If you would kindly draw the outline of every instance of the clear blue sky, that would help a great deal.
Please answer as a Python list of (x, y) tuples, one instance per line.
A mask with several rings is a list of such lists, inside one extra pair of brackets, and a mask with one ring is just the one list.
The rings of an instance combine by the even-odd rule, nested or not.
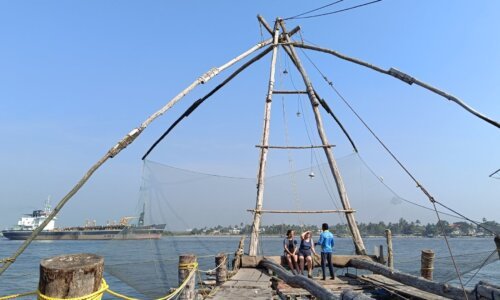
[[(49, 194), (53, 204), (60, 200), (95, 162), (122, 137), (208, 69), (221, 65), (261, 40), (261, 32), (255, 15), (260, 13), (271, 23), (275, 17), (287, 17), (327, 4), (331, 1), (89, 1), (0, 1), (0, 124), (2, 141), (0, 149), (0, 228), (14, 224), (19, 215), (40, 207)], [(384, 68), (395, 67), (457, 96), (495, 120), (500, 120), (500, 1), (404, 1), (386, 0), (376, 4), (328, 17), (288, 21), (288, 28), (301, 25), (304, 40), (374, 63)], [(456, 105), (427, 91), (322, 54), (309, 54), (378, 134), (439, 200), (475, 219), (499, 219), (500, 180), (488, 178), (489, 174), (499, 168), (500, 130), (472, 116)], [(263, 105), (269, 70), (267, 57), (193, 114), (149, 158), (167, 164), (214, 173), (255, 176), (258, 155), (254, 145), (259, 143)], [(224, 74), (192, 93), (144, 132), (135, 143), (104, 165), (64, 209), (58, 220), (64, 225), (80, 225), (87, 219), (95, 219), (101, 223), (133, 212), (138, 199), (142, 165), (140, 158), (152, 143), (187, 106), (224, 78)], [(400, 194), (413, 198), (414, 186), (381, 152), (367, 133), (323, 83), (310, 64), (305, 64), (322, 95), (327, 98), (353, 135), (365, 160)], [(340, 157), (352, 152), (332, 122), (329, 136)], [(327, 11), (362, 3), (347, 0)], [(309, 158), (296, 159), (298, 166), (307, 166)], [(236, 211), (226, 222), (234, 224), (240, 213)], [(280, 115), (280, 102), (276, 101), (272, 112)], [(242, 210), (241, 219), (247, 221), (249, 216)], [(200, 215), (201, 220), (214, 218), (210, 215)], [(278, 63), (285, 66), (284, 57)], [(252, 202), (243, 206), (251, 209)]]

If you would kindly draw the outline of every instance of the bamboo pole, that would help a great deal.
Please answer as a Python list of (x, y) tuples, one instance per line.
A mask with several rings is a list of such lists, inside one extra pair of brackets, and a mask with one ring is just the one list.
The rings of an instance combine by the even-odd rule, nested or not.
[[(355, 210), (312, 210), (308, 211), (304, 210), (261, 210), (258, 212), (263, 213), (278, 213), (283, 214), (287, 213), (294, 214), (314, 214), (333, 213), (338, 213), (355, 212)], [(255, 212), (255, 210), (253, 209), (248, 209), (247, 211), (251, 212)]]
[(377, 66), (349, 56), (340, 53), (336, 51), (302, 43), (293, 42), (288, 45), (313, 50), (330, 54), (347, 61), (363, 66), (384, 74), (389, 75), (410, 84), (415, 84), (456, 103), (470, 113), (500, 129), (500, 122), (493, 120), (469, 106), (460, 99), (437, 88), (419, 80), (394, 68), (387, 70), (381, 68)]
[[(309, 78), (298, 57), (292, 44), (288, 44), (288, 46), (284, 46), (284, 48), (296, 66), (302, 77), (307, 90), (314, 114), (316, 122), (316, 125), (320, 139), (325, 146), (330, 144), (324, 130), (320, 111), (318, 107), (319, 103)], [(338, 167), (331, 148), (325, 147), (324, 150), (326, 156), (332, 173), (335, 180), (340, 199), (345, 210), (351, 210), (349, 199)], [(346, 212), (346, 217), (348, 225), (352, 234), (354, 246), (357, 254), (364, 255), (367, 253), (353, 213), (351, 212)], [(281, 19), (280, 24), (284, 32), (287, 32), (284, 23)], [(285, 41), (289, 43), (291, 39), (286, 35), (284, 35)]]
[[(264, 183), (265, 172), (267, 160), (268, 148), (261, 148), (259, 162), (259, 167), (257, 177), (257, 192), (256, 203), (249, 249), (249, 255), (253, 256), (257, 255), (261, 215), (260, 211), (263, 205)], [(268, 146), (269, 138), (272, 97), (272, 92), (274, 88), (275, 72), (275, 68), (277, 56), (279, 31), (276, 22), (273, 40), (273, 48), (269, 80), (268, 91), (266, 99), (264, 116), (262, 141), (261, 145)]]
[(218, 68), (214, 68), (203, 74), (180, 93), (169, 101), (166, 105), (146, 119), (138, 128), (135, 128), (131, 131), (115, 145), (99, 160), (88, 170), (80, 180), (59, 202), (41, 225), (34, 230), (30, 237), (23, 242), (16, 251), (0, 268), (0, 275), (2, 275), (10, 266), (24, 251), (49, 222), (57, 215), (64, 206), (80, 189), (84, 185), (97, 169), (101, 167), (109, 158), (112, 158), (134, 141), (146, 128), (151, 123), (157, 118), (166, 112), (182, 98), (195, 88), (198, 84), (204, 84), (219, 73), (261, 48), (270, 44), (272, 39), (267, 40), (257, 44), (233, 59)]
[(159, 137), (147, 151), (142, 158), (144, 161), (150, 153), (184, 118), (186, 118), (195, 110), (206, 100), (214, 94), (233, 79), (240, 73), (255, 62), (259, 60), (271, 51), (273, 47), (271, 46), (260, 53), (248, 61), (236, 70), (213, 89), (203, 97), (194, 102), (165, 132)]
[(323, 148), (327, 147), (328, 148), (335, 147), (335, 145), (331, 145), (309, 146), (272, 146), (266, 145), (268, 146), (262, 145), (256, 145), (255, 147), (261, 148), (276, 149), (292, 149), (296, 150), (305, 149), (319, 148)]
[(388, 254), (387, 265), (390, 269), (394, 269), (393, 247), (392, 242), (392, 234), (390, 229), (386, 229), (385, 231), (387, 244)]

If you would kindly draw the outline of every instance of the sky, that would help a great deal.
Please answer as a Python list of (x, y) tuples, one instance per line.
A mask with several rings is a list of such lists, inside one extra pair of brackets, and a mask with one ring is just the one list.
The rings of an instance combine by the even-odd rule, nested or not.
[[(271, 25), (277, 17), (286, 18), (328, 4), (333, 1), (220, 1), (0, 1), (0, 126), (2, 135), (0, 151), (0, 229), (13, 225), (21, 215), (42, 207), (49, 196), (53, 206), (75, 185), (85, 172), (126, 134), (139, 125), (202, 74), (213, 67), (222, 65), (269, 36), (258, 24), (256, 16), (260, 13)], [(456, 96), (494, 120), (500, 120), (500, 3), (496, 1), (385, 1), (341, 13), (315, 18), (287, 20), (287, 28), (302, 26), (295, 38), (361, 59), (386, 69), (394, 67)], [(430, 92), (328, 55), (307, 51), (307, 55), (335, 85), (349, 102), (403, 163), (439, 201), (474, 219), (500, 220), (500, 181), (487, 176), (500, 167), (500, 130), (476, 118), (455, 104)], [(266, 56), (239, 76), (187, 118), (148, 158), (160, 163), (212, 174), (255, 177), (258, 157), (256, 145), (260, 143), (264, 103), (269, 77), (270, 56)], [(139, 199), (143, 167), (142, 156), (151, 145), (192, 102), (201, 97), (233, 71), (234, 67), (191, 93), (148, 127), (132, 145), (104, 164), (63, 209), (57, 220), (61, 226), (81, 225), (88, 219), (102, 223), (135, 213)], [(320, 95), (326, 99), (355, 140), (361, 156), (388, 185), (404, 197), (425, 201), (408, 177), (395, 165), (325, 83), (302, 51), (298, 51)], [(276, 97), (272, 112), (271, 144), (282, 145), (287, 141), (294, 145), (312, 144), (304, 135), (294, 137), (294, 132), (304, 132), (302, 120), (292, 119), (306, 99)], [(292, 68), (284, 53), (280, 51), (277, 64), (276, 86), (285, 89), (304, 89), (299, 77)], [(236, 224), (249, 221), (248, 213), (239, 209), (254, 207), (253, 203), (239, 203), (234, 212), (220, 217), (200, 210), (196, 216), (198, 222)], [(329, 138), (339, 158), (352, 154), (352, 149), (336, 125), (323, 113)], [(269, 164), (268, 174), (282, 174), (292, 163), (286, 158)], [(294, 168), (308, 168), (312, 155), (303, 153), (294, 157)], [(360, 1), (346, 0), (318, 12), (327, 12), (365, 3)]]

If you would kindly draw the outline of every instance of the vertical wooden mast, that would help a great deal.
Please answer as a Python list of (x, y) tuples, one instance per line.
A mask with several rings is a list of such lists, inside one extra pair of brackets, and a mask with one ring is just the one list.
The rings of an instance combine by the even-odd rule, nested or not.
[(268, 89), (265, 106), (263, 130), (262, 142), (261, 145), (265, 146), (261, 148), (260, 152), (259, 167), (257, 177), (257, 196), (250, 242), (249, 251), (249, 255), (253, 256), (257, 255), (259, 236), (261, 213), (263, 203), (264, 185), (265, 170), (267, 161), (268, 147), (264, 147), (269, 145), (269, 130), (271, 113), (272, 95), (274, 87), (275, 73), (275, 69), (278, 46), (278, 40), (279, 34), (278, 23), (276, 20), (273, 36), (273, 49), (271, 66)]
[[(344, 209), (350, 211), (345, 213), (349, 228), (353, 236), (353, 240), (357, 254), (366, 254), (366, 250), (354, 217), (343, 181), (331, 148), (326, 146), (330, 144), (325, 133), (319, 108), (319, 102), (306, 72), (302, 65), (300, 60), (296, 53), (295, 48), (289, 44), (283, 47), (291, 57), (291, 58), (301, 75), (305, 84), (308, 95), (311, 102), (316, 122), (318, 133), (324, 147), (325, 154), (327, 158), (332, 174), (336, 182), (338, 193)], [(284, 33), (286, 33), (286, 29), (283, 20), (279, 20), (280, 25)], [(289, 35), (284, 34), (285, 42), (290, 43)]]

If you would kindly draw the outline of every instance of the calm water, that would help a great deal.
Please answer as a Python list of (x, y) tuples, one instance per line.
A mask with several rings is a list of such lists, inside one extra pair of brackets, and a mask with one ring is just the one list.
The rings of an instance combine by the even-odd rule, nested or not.
[[(105, 277), (113, 290), (133, 297), (146, 298), (162, 295), (171, 286), (177, 286), (177, 262), (180, 253), (194, 253), (199, 257), (200, 269), (207, 270), (214, 267), (214, 254), (219, 252), (234, 253), (240, 237), (169, 237), (154, 241), (35, 241), (23, 254), (0, 278), (0, 296), (15, 293), (30, 291), (36, 289), (38, 280), (38, 268), (40, 259), (63, 254), (88, 252), (105, 256)], [(449, 254), (443, 239), (433, 238), (401, 238), (395, 237), (393, 241), (395, 262), (395, 268), (418, 275), (420, 263), (420, 250), (431, 249), (436, 253), (435, 277), (442, 276), (443, 278), (453, 273), (448, 272), (438, 275), (438, 270), (451, 269)], [(496, 248), (492, 238), (455, 238), (449, 240), (461, 270), (467, 270), (470, 266), (479, 264)], [(474, 278), (473, 282), (484, 280), (495, 283), (500, 283), (500, 263), (496, 255), (497, 261), (484, 267)], [(282, 237), (263, 237), (261, 251), (266, 255), (281, 255)], [(20, 245), (21, 241), (10, 241), (0, 237), (0, 258), (9, 257)], [(336, 254), (353, 254), (352, 241), (347, 238), (337, 238), (335, 248)], [(385, 245), (385, 238), (367, 238), (365, 241), (366, 247), (371, 254), (379, 244)], [(464, 276), (464, 282), (470, 278), (471, 274)], [(346, 270), (337, 270), (338, 275)]]

